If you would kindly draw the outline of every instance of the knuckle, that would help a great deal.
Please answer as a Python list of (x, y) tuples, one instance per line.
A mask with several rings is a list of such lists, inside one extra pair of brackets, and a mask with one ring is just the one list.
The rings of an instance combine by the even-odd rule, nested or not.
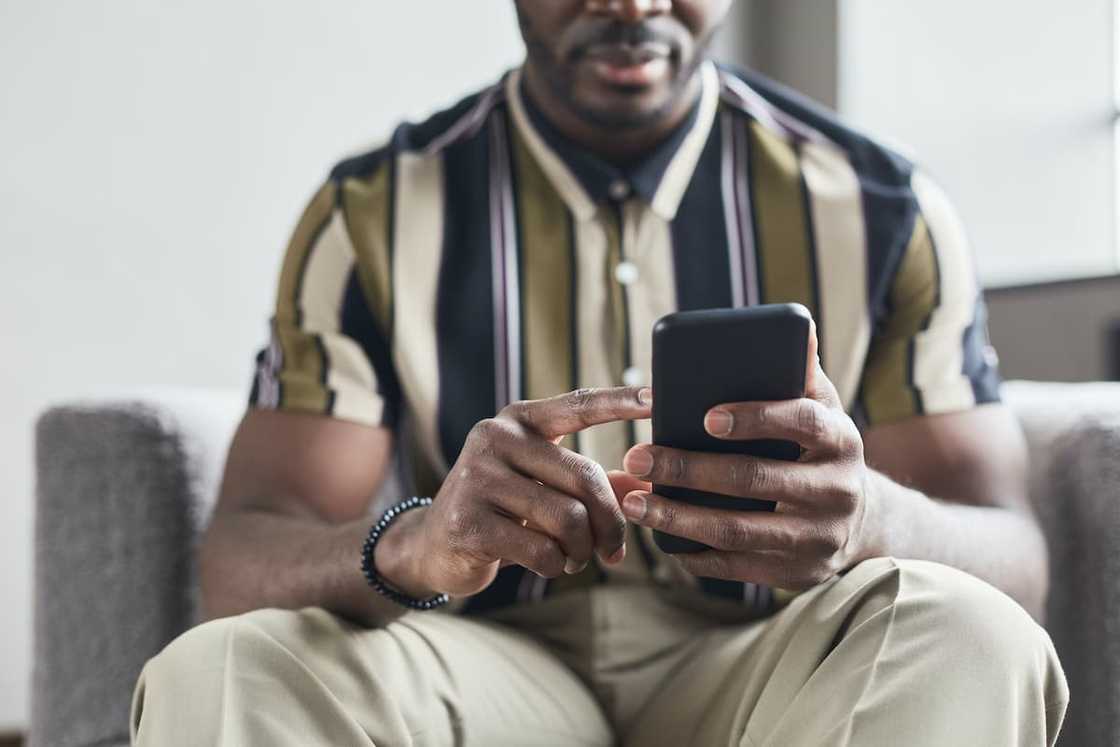
[(794, 558), (804, 557), (808, 551), (806, 539), (802, 532), (791, 528), (789, 529), (775, 529), (774, 534), (775, 544)]
[(449, 477), (454, 479), (460, 497), (472, 502), (476, 496), (491, 489), (500, 477), (496, 461), (490, 458), (492, 450), (487, 446), (477, 447), (474, 453), (475, 459), (460, 459)]
[(718, 523), (715, 533), (715, 537), (716, 541), (720, 546), (730, 550), (742, 549), (749, 545), (749, 532), (743, 523), (736, 521), (727, 521)]
[(861, 482), (854, 477), (847, 477), (839, 481), (836, 493), (836, 498), (839, 504), (840, 509), (846, 513), (851, 513), (857, 508), (862, 498), (863, 492)]
[(678, 525), (679, 521), (678, 511), (672, 501), (660, 501), (649, 504), (647, 516), (649, 523), (658, 528), (665, 529), (673, 529)]
[(815, 441), (823, 440), (828, 434), (829, 428), (827, 416), (822, 405), (812, 400), (802, 400), (798, 406), (796, 416), (799, 431), (805, 434)]
[(800, 558), (811, 554), (814, 529), (800, 525), (785, 527), (773, 527), (772, 535), (777, 545), (790, 556), (794, 558)]
[(529, 545), (526, 549), (527, 559), (535, 571), (547, 577), (555, 577), (562, 574), (564, 562), (562, 558), (562, 554), (554, 544), (548, 541), (541, 541)]
[(771, 419), (768, 407), (759, 405), (752, 408), (754, 424), (760, 432), (765, 430)]
[(565, 473), (578, 477), (581, 471), (584, 467), (585, 458), (575, 452), (564, 449), (561, 449), (558, 453), (559, 464)]
[(568, 400), (567, 404), (571, 411), (577, 414), (582, 414), (589, 410), (594, 402), (595, 392), (594, 388), (582, 387), (572, 391), (568, 395)]
[(764, 495), (769, 481), (767, 470), (761, 463), (755, 460), (744, 459), (736, 461), (736, 465), (732, 472), (732, 484), (743, 497), (756, 497)]
[(572, 537), (586, 531), (588, 526), (589, 514), (586, 507), (579, 502), (571, 501), (559, 509), (559, 530), (564, 536)]
[(679, 482), (688, 480), (692, 465), (689, 459), (681, 452), (671, 452), (666, 459), (655, 459), (655, 465), (652, 473), (656, 475), (660, 472), (668, 479), (675, 482)]
[(514, 424), (519, 424), (523, 427), (532, 430), (539, 430), (540, 411), (532, 400), (517, 400), (506, 405), (499, 413), (495, 419), (502, 428), (502, 433), (510, 433), (514, 428)]
[(496, 418), (487, 418), (477, 422), (472, 429), (471, 434), (472, 439), (483, 444), (492, 444), (506, 434), (506, 426)]
[(577, 459), (573, 470), (580, 485), (586, 489), (592, 495), (598, 495), (606, 478), (606, 472), (600, 464), (592, 460), (581, 457)]
[(740, 491), (743, 489), (743, 464), (741, 460), (737, 459), (732, 459), (729, 464), (727, 476), (727, 480), (733, 490)]

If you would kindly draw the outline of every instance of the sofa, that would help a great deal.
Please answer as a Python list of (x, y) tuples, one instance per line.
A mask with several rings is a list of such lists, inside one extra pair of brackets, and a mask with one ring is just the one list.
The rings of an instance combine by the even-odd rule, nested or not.
[[(151, 390), (120, 399), (61, 404), (41, 414), (36, 430), (36, 486), (34, 640), (30, 744), (36, 747), (103, 747), (127, 744), (130, 692), (143, 663), (197, 619), (198, 605), (194, 548), (213, 504), (228, 444), (245, 405), (241, 393), (194, 390)], [(1032, 498), (1048, 536), (1052, 579), (1046, 623), (1066, 668), (1073, 696), (1060, 744), (1081, 747), (1120, 746), (1120, 384), (1063, 384), (1012, 382), (1005, 385), (1005, 398), (1020, 417), (1029, 442)], [(395, 492), (399, 473), (392, 475), (381, 492), (387, 496)]]

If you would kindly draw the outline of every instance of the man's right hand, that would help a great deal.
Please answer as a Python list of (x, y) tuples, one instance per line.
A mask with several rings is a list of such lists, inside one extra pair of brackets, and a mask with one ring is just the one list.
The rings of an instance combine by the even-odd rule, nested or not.
[(607, 389), (583, 389), (546, 399), (512, 403), (492, 418), (476, 423), (430, 507), (401, 515), (379, 543), (374, 558), (379, 575), (392, 585), (418, 597), (444, 592), (454, 595), (471, 595), (482, 591), (492, 582), (503, 564), (517, 564), (548, 578), (581, 571), (596, 552), (606, 563), (619, 563), (625, 555), (626, 522), (605, 471), (599, 463), (558, 445), (564, 436), (601, 423), (650, 418), (652, 394), (649, 388), (620, 387)]

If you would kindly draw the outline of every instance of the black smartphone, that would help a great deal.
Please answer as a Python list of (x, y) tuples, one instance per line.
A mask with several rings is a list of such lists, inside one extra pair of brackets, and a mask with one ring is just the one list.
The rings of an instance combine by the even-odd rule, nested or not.
[[(804, 396), (811, 314), (800, 304), (775, 304), (743, 308), (678, 312), (663, 317), (654, 325), (652, 345), (652, 384), (654, 395), (652, 418), (653, 442), (658, 445), (693, 451), (742, 454), (793, 461), (800, 457), (800, 445), (794, 442), (777, 440), (725, 441), (707, 434), (703, 424), (705, 413), (714, 405), (731, 402), (788, 400)], [(734, 497), (702, 491), (654, 484), (653, 493), (695, 505), (743, 510), (774, 510), (773, 501)], [(709, 549), (701, 543), (655, 531), (656, 544), (666, 553), (688, 553)]]

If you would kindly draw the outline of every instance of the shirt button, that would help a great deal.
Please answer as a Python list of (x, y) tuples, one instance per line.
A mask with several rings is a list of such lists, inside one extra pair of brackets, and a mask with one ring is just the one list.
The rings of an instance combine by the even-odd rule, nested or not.
[(610, 184), (609, 189), (609, 193), (611, 198), (617, 201), (625, 200), (630, 194), (630, 186), (624, 179), (617, 179)]
[(628, 367), (623, 373), (622, 379), (625, 386), (633, 387), (640, 386), (645, 383), (645, 376), (643, 371), (637, 367)]
[(639, 271), (637, 266), (631, 261), (622, 261), (616, 265), (614, 272), (614, 276), (618, 283), (625, 286), (631, 285), (639, 279)]

